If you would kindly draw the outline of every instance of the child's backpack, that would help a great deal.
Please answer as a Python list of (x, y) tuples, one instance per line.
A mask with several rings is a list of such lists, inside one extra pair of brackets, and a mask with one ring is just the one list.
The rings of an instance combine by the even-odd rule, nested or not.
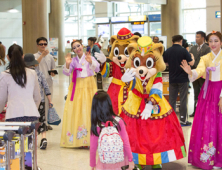
[(96, 45), (97, 45), (100, 50), (101, 50), (101, 45), (98, 43), (93, 44)]
[[(115, 126), (113, 126), (113, 123), (109, 121), (107, 121), (105, 126), (102, 130), (99, 137), (98, 144), (98, 148), (99, 158), (102, 163), (111, 164), (113, 164), (124, 161), (124, 159), (123, 142), (121, 137)], [(118, 121), (121, 119), (116, 117), (115, 119)], [(110, 123), (110, 127), (109, 125)]]

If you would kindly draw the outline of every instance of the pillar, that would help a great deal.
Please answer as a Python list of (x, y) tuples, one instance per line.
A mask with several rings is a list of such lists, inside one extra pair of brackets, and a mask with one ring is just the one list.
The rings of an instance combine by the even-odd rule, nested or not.
[(63, 0), (51, 0), (50, 2), (50, 6), (49, 23), (49, 38), (58, 38), (58, 65), (63, 65), (65, 62), (65, 56), (64, 58), (65, 52), (65, 43), (64, 26), (64, 7), (65, 1)]
[(22, 10), (23, 30), (23, 49), (24, 53), (35, 53), (39, 50), (37, 50), (36, 39), (39, 37), (43, 37), (41, 36), (48, 38), (48, 18), (47, 1), (45, 0), (37, 0), (39, 1), (33, 0), (22, 0)]
[(162, 32), (162, 36), (167, 36), (167, 48), (171, 47), (172, 45), (172, 36), (180, 34), (180, 19), (182, 22), (181, 13), (181, 0), (167, 0), (167, 4), (161, 6), (161, 20), (162, 24), (161, 28)]

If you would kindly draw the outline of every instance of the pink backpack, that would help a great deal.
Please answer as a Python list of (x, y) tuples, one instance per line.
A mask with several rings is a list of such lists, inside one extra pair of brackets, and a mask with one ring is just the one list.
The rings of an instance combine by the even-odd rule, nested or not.
[[(116, 128), (117, 127), (114, 127), (112, 122), (108, 121), (105, 126), (102, 130), (99, 137), (98, 144), (98, 150), (99, 158), (102, 163), (111, 164), (113, 164), (124, 161), (124, 153), (123, 142), (121, 137), (119, 133)], [(116, 117), (115, 119), (119, 122), (120, 118)], [(110, 126), (107, 125), (110, 124)]]

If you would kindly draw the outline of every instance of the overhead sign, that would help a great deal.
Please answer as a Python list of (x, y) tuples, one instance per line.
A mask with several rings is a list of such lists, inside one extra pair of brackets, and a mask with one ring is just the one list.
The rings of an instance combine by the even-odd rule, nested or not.
[(130, 24), (134, 25), (144, 25), (146, 23), (144, 22), (134, 22)]
[(112, 17), (111, 20), (112, 23), (116, 23), (127, 22), (129, 21), (127, 15), (126, 17), (124, 16), (122, 17)]
[(96, 24), (103, 23), (109, 23), (109, 18), (108, 17), (105, 17), (101, 18), (96, 18), (94, 19), (94, 23), (98, 23)]
[(139, 21), (147, 21), (147, 16), (145, 15), (140, 15), (138, 16), (129, 16), (129, 21), (134, 21), (132, 22), (136, 21), (134, 22)]
[(155, 14), (151, 15), (148, 15), (149, 22), (154, 22), (161, 21), (161, 14)]
[(215, 11), (215, 18), (221, 18), (221, 12), (219, 11)]
[(138, 32), (141, 34), (144, 34), (144, 25), (132, 25), (132, 31), (133, 33)]

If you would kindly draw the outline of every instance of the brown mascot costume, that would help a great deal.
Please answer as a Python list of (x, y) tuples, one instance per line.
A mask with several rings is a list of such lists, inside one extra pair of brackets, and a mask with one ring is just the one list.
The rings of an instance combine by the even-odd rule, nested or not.
[[(171, 162), (186, 157), (185, 142), (181, 126), (175, 112), (164, 97), (162, 93), (163, 86), (162, 81), (162, 71), (164, 71), (166, 67), (162, 56), (164, 49), (163, 45), (159, 43), (155, 44), (152, 41), (151, 37), (144, 36), (139, 39), (137, 44), (131, 44), (127, 47), (131, 58), (127, 62), (126, 68), (131, 68), (131, 70), (127, 69), (122, 78), (121, 78), (123, 82), (131, 82), (130, 89), (127, 99), (123, 105), (121, 116), (127, 125), (126, 128), (128, 133), (135, 164), (146, 165), (153, 165), (153, 168), (161, 168), (161, 164)], [(133, 77), (135, 79), (131, 81)]]
[(114, 111), (117, 115), (121, 113), (121, 111), (122, 103), (126, 100), (127, 96), (127, 84), (121, 81), (121, 77), (125, 72), (125, 66), (129, 58), (129, 54), (127, 50), (128, 45), (131, 43), (136, 43), (139, 38), (139, 36), (133, 35), (127, 28), (123, 28), (118, 32), (117, 36), (115, 35), (111, 37), (111, 41), (112, 47), (111, 52), (109, 56), (109, 59), (113, 61), (109, 63), (107, 61), (106, 63), (106, 58), (104, 54), (102, 52), (100, 53), (95, 53), (95, 57), (102, 63), (101, 70), (101, 74), (105, 77), (113, 77), (113, 78), (108, 90), (108, 93), (111, 99)]

